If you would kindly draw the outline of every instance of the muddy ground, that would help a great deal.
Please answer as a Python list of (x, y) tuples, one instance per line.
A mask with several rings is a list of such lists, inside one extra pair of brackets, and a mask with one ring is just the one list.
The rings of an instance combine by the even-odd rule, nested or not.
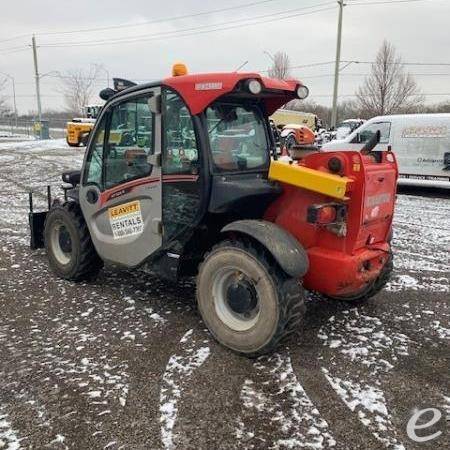
[[(272, 448), (399, 449), (444, 448), (449, 437), (446, 416), (450, 414), (449, 370), (450, 310), (449, 256), (450, 238), (450, 200), (444, 196), (399, 194), (395, 223), (395, 273), (387, 288), (363, 307), (354, 308), (309, 294), (306, 322), (274, 355), (253, 361), (232, 354), (214, 342), (196, 313), (193, 283), (172, 284), (143, 273), (103, 271), (95, 282), (75, 284), (58, 280), (49, 272), (44, 252), (28, 250), (27, 189), (49, 183), (58, 186), (60, 171), (81, 166), (82, 150), (68, 148), (63, 140), (43, 142), (0, 142), (0, 448), (109, 449), (259, 449)], [(419, 418), (418, 424), (442, 415), (434, 425), (415, 432), (419, 437), (437, 434), (435, 438), (419, 444), (407, 434), (407, 424), (414, 412), (426, 408), (436, 408)], [(45, 199), (38, 196), (38, 205), (43, 208)]]

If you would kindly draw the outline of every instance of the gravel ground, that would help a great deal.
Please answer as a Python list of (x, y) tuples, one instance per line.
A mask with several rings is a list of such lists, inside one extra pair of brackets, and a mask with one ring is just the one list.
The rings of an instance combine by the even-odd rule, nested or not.
[[(0, 449), (36, 448), (113, 449), (260, 449), (333, 448), (338, 449), (427, 448), (447, 448), (449, 435), (445, 416), (450, 414), (449, 371), (450, 308), (449, 293), (450, 199), (399, 194), (395, 223), (395, 273), (387, 289), (362, 307), (353, 308), (309, 294), (307, 318), (298, 335), (291, 338), (275, 354), (252, 361), (237, 356), (219, 346), (211, 338), (196, 313), (193, 283), (171, 284), (139, 272), (112, 272), (106, 269), (94, 283), (75, 284), (58, 280), (48, 270), (44, 252), (28, 250), (27, 207), (26, 189), (47, 184), (58, 185), (61, 171), (81, 166), (82, 150), (68, 148), (63, 139), (44, 142), (0, 142), (0, 230)], [(408, 420), (417, 410), (434, 407), (443, 416), (434, 425), (416, 432), (420, 436), (438, 433), (436, 438), (420, 444), (411, 440), (406, 431)], [(45, 206), (45, 197), (37, 196), (38, 206)], [(432, 417), (423, 415), (421, 424)]]

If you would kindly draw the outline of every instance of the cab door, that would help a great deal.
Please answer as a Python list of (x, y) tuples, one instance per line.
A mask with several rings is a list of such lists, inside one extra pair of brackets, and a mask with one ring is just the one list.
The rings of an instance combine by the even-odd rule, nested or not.
[(154, 88), (140, 93), (118, 99), (103, 112), (92, 137), (86, 157), (80, 192), (80, 204), (95, 247), (100, 257), (106, 261), (130, 267), (135, 267), (162, 246), (162, 210), (161, 155), (161, 115), (155, 106), (160, 95), (160, 88)]

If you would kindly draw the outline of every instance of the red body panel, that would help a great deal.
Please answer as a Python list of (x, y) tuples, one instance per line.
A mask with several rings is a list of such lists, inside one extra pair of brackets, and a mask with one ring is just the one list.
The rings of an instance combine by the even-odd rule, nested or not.
[(271, 90), (271, 96), (264, 99), (269, 116), (278, 108), (296, 97), (296, 87), (303, 84), (297, 80), (279, 80), (263, 77), (256, 73), (242, 73), (234, 72), (232, 73), (213, 73), (185, 75), (167, 78), (163, 80), (163, 84), (170, 87), (178, 92), (186, 103), (190, 110), (191, 114), (195, 115), (201, 113), (207, 106), (220, 97), (229, 93), (234, 90), (236, 86), (240, 81), (248, 79), (258, 79), (262, 84), (264, 89)]
[(382, 153), (382, 162), (376, 162), (372, 156), (365, 156), (357, 152), (328, 152), (309, 155), (302, 160), (301, 164), (314, 169), (329, 172), (327, 164), (331, 157), (340, 158), (343, 168), (341, 173), (352, 180), (347, 189), (347, 199), (342, 202), (347, 206), (346, 235), (341, 237), (325, 225), (312, 224), (307, 221), (307, 211), (309, 206), (327, 203), (336, 203), (336, 199), (289, 185), (283, 185), (283, 193), (266, 211), (265, 218), (280, 225), (294, 235), (307, 251), (310, 261), (310, 268), (304, 279), (305, 288), (333, 296), (342, 296), (355, 294), (363, 289), (378, 276), (387, 259), (396, 192), (397, 164), (392, 153)]

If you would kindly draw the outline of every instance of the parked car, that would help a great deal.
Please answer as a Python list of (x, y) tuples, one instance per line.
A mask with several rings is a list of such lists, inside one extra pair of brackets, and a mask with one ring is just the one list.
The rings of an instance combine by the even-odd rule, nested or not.
[(410, 114), (408, 115), (395, 115), (374, 117), (366, 122), (344, 139), (336, 140), (326, 143), (321, 147), (323, 151), (352, 150), (360, 150), (378, 129), (381, 133), (381, 139), (375, 150), (381, 150), (390, 145), (397, 158), (399, 166), (399, 176), (398, 183), (402, 185), (418, 185), (450, 189), (450, 114)]
[(362, 119), (348, 119), (343, 121), (337, 125), (336, 130), (335, 138), (338, 139), (344, 139), (363, 124), (365, 121)]

